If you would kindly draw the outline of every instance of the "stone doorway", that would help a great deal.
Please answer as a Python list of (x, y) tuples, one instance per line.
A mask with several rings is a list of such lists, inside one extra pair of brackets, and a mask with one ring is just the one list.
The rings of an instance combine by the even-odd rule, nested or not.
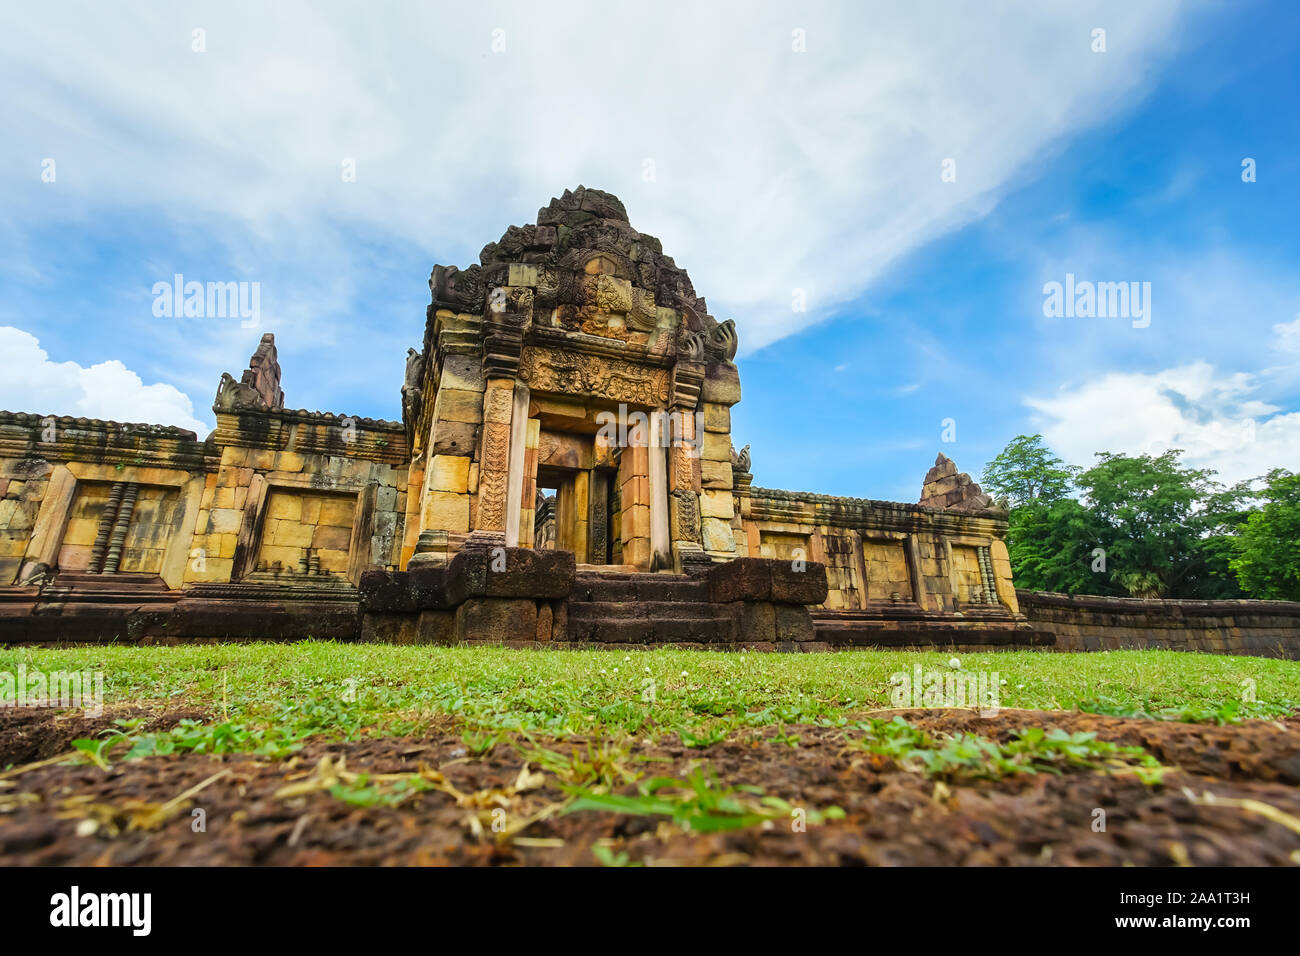
[(538, 502), (534, 533), (536, 545), (539, 549), (554, 549), (572, 551), (579, 564), (603, 565), (615, 564), (620, 550), (610, 530), (614, 525), (613, 469), (598, 467), (587, 469), (539, 466), (537, 474)]

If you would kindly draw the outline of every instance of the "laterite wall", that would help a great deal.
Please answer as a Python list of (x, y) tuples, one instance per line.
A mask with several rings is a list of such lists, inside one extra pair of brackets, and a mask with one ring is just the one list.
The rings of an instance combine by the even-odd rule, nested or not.
[(1019, 608), (1035, 628), (1056, 634), (1056, 650), (1067, 651), (1156, 648), (1229, 654), (1300, 659), (1300, 603), (1250, 600), (1224, 601), (1155, 600), (1058, 594), (1047, 592), (1018, 590)]

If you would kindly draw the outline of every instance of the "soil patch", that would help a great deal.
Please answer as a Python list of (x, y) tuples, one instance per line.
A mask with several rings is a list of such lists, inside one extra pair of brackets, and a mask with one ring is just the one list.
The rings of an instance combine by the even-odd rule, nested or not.
[[(1224, 727), (1057, 712), (1004, 711), (989, 720), (958, 710), (901, 712), (913, 725), (933, 733), (967, 732), (1006, 742), (1021, 727), (1055, 727), (1145, 749), (1173, 769), (1152, 785), (1132, 774), (1079, 770), (964, 782), (929, 778), (857, 746), (861, 730), (790, 726), (694, 750), (669, 741), (632, 741), (624, 754), (604, 741), (507, 739), (480, 755), (470, 752), (459, 734), (309, 744), (291, 760), (175, 755), (114, 764), (107, 772), (92, 765), (46, 765), (0, 779), (0, 863), (10, 865), (106, 864), (111, 865), (419, 865), (765, 864), (770, 865), (1289, 865), (1300, 861), (1300, 728), (1293, 722), (1257, 722)], [(538, 746), (612, 778), (612, 797), (640, 800), (638, 788), (620, 774), (707, 781), (709, 792), (753, 786), (787, 804), (762, 804), (760, 795), (737, 789), (727, 798), (770, 815), (739, 828), (706, 833), (713, 814), (688, 831), (669, 813), (641, 815), (607, 808), (572, 811), (572, 786)], [(71, 739), (57, 720), (53, 729), (24, 731), (26, 741)], [(683, 791), (668, 789), (661, 808), (684, 808)], [(843, 818), (816, 816), (831, 806), (843, 809)], [(16, 727), (12, 719), (0, 726), (0, 741)], [(27, 745), (35, 760), (45, 756), (40, 743)]]

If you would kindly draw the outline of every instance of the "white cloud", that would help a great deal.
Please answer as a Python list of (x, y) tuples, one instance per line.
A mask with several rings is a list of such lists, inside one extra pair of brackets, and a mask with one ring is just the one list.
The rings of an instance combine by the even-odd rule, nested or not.
[(0, 408), (41, 414), (64, 415), (139, 423), (175, 425), (195, 431), (199, 437), (205, 437), (209, 429), (195, 418), (191, 400), (172, 385), (163, 383), (145, 385), (137, 374), (115, 358), (85, 368), (74, 362), (52, 362), (35, 336), (11, 326), (0, 326), (0, 355), (4, 355), (4, 375), (0, 377)]
[[(383, 9), (285, 1), (271, 18), (259, 5), (225, 4), (194, 9), (66, 4), (12, 11), (0, 40), (1, 120), (15, 168), (31, 170), (30, 181), (8, 176), (0, 198), (19, 223), (121, 207), (152, 211), (228, 243), (235, 259), (251, 245), (317, 264), (321, 283), (368, 265), (352, 256), (351, 237), (362, 230), (427, 244), (432, 256), (464, 265), (510, 224), (528, 221), (549, 197), (580, 182), (619, 193), (637, 227), (660, 237), (720, 317), (736, 317), (746, 351), (815, 323), (865, 290), (892, 260), (985, 212), (1069, 135), (1112, 117), (1138, 96), (1178, 42), (1179, 27), (1200, 5), (1112, 0), (1077, 12), (1065, 4), (840, 6), (815, 9), (753, 4), (477, 4)], [(1091, 29), (1106, 23), (1108, 53), (1091, 52)], [(39, 183), (40, 161), (57, 160), (57, 183)], [(806, 289), (809, 311), (791, 311), (792, 289)], [(941, 162), (956, 159), (956, 182), (940, 182)], [(341, 163), (356, 159), (356, 183), (342, 182)], [(205, 29), (206, 53), (191, 50), (194, 28)], [(794, 29), (806, 31), (806, 53), (791, 50)], [(315, 290), (306, 284), (284, 300), (312, 301)], [(492, 53), (493, 31), (500, 29), (505, 51)]]
[(1273, 324), (1273, 328), (1278, 349), (1290, 353), (1300, 353), (1300, 316), (1290, 322)]
[(1102, 451), (1127, 454), (1159, 454), (1170, 448), (1183, 448), (1185, 465), (1213, 468), (1226, 484), (1258, 476), (1278, 466), (1300, 471), (1300, 413), (1285, 412), (1258, 397), (1263, 386), (1262, 377), (1245, 373), (1219, 373), (1206, 362), (1196, 362), (1153, 373), (1108, 373), (1085, 383), (1064, 388), (1055, 396), (1026, 400), (1047, 443), (1069, 463), (1087, 467), (1095, 463), (1094, 453)]

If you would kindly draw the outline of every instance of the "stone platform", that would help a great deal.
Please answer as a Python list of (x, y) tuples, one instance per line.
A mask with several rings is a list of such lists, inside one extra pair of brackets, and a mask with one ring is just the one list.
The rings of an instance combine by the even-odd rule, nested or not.
[(0, 644), (110, 643), (175, 644), (187, 642), (322, 639), (413, 644), (489, 644), (520, 647), (633, 649), (669, 645), (689, 648), (806, 651), (877, 647), (994, 647), (1051, 645), (1051, 635), (1031, 629), (1020, 616), (991, 608), (956, 616), (904, 608), (832, 613), (821, 608), (829, 592), (825, 565), (747, 557), (711, 566), (696, 574), (638, 573), (623, 567), (578, 567), (571, 552), (514, 548), (461, 550), (443, 567), (364, 572), (358, 589), (337, 578), (196, 585), (172, 591), (156, 575), (59, 573), (41, 586), (0, 588)]

